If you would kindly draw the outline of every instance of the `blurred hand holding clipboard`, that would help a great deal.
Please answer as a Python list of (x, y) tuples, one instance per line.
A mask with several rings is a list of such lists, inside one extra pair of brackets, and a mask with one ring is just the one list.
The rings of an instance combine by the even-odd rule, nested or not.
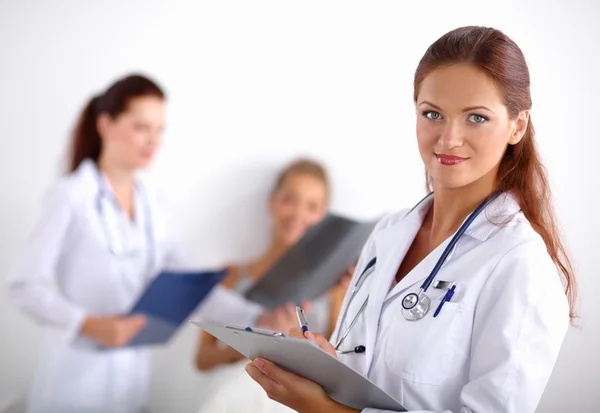
[(190, 315), (208, 295), (221, 281), (225, 276), (228, 270), (219, 270), (217, 271), (165, 271), (156, 276), (130, 311), (129, 315), (143, 315), (147, 317), (147, 324), (125, 347), (155, 345), (167, 343), (182, 324), (187, 321)]

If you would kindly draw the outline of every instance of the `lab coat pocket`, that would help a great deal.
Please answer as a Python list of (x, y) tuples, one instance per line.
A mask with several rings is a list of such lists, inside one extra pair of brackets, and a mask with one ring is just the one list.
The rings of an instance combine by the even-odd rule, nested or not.
[(441, 383), (448, 377), (454, 357), (457, 356), (457, 344), (460, 333), (457, 329), (457, 319), (460, 315), (461, 307), (459, 303), (446, 302), (437, 317), (432, 317), (440, 303), (440, 299), (432, 299), (430, 310), (423, 319), (415, 321), (407, 321), (400, 314), (400, 307), (393, 326), (386, 339), (385, 349), (386, 355), (385, 360), (391, 372), (409, 381), (433, 385), (437, 385)]

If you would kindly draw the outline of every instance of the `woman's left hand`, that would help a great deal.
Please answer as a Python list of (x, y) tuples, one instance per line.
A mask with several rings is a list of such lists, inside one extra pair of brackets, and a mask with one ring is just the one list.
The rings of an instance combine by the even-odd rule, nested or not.
[[(246, 371), (265, 391), (269, 398), (287, 406), (296, 411), (302, 413), (306, 412), (315, 413), (325, 412), (330, 413), (360, 412), (340, 404), (330, 398), (320, 385), (302, 377), (284, 370), (273, 363), (258, 357), (256, 360), (247, 364)], [(309, 332), (303, 333), (299, 328), (292, 328), (289, 333), (290, 337), (310, 339), (325, 351), (335, 357), (335, 351), (329, 342), (322, 336)]]
[(335, 402), (329, 398), (321, 386), (309, 380), (292, 373), (285, 371), (273, 363), (262, 358), (258, 358), (246, 366), (246, 371), (265, 391), (269, 398), (287, 406), (298, 412), (309, 412), (313, 413), (326, 412), (334, 412)]

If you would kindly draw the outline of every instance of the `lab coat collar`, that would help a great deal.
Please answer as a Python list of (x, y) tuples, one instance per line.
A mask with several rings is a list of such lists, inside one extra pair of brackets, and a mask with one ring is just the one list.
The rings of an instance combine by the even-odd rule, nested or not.
[(86, 158), (80, 164), (73, 174), (81, 183), (83, 188), (93, 188), (95, 193), (100, 190), (100, 184), (97, 165), (92, 159)]
[[(377, 282), (372, 283), (369, 292), (369, 301), (366, 310), (366, 320), (379, 320), (382, 307), (399, 267), (421, 226), (426, 214), (432, 206), (433, 199), (431, 195), (403, 217), (399, 217), (396, 222), (374, 234), (375, 252), (377, 259)], [(482, 211), (471, 224), (464, 234), (482, 242), (488, 239), (490, 235), (499, 229), (500, 224), (516, 214), (520, 208), (515, 198), (509, 194), (501, 194)], [(450, 241), (451, 237), (446, 240), (408, 274), (393, 289), (394, 295), (406, 290), (429, 275), (431, 268), (421, 264), (433, 260), (437, 260)], [(379, 323), (367, 323), (366, 332), (366, 361), (368, 372), (374, 355), (372, 351), (375, 347), (375, 342), (379, 325)]]
[[(93, 182), (93, 187), (97, 190), (102, 190), (110, 192), (113, 192), (111, 185), (106, 176), (99, 169), (95, 161), (89, 158), (84, 159), (74, 173), (81, 179), (84, 180), (86, 185), (91, 185)], [(136, 174), (135, 179), (135, 187), (137, 191), (143, 191), (147, 190), (146, 186), (139, 174)]]
[[(135, 217), (141, 217), (141, 220), (137, 218), (134, 224), (144, 228), (144, 236), (153, 238), (149, 241), (152, 245), (150, 253), (153, 253), (153, 263), (158, 262), (159, 256), (157, 241), (159, 237), (163, 236), (164, 228), (158, 227), (158, 223), (165, 217), (160, 213), (158, 203), (152, 193), (139, 176), (135, 176), (135, 187), (136, 191), (134, 207)], [(107, 178), (99, 169), (95, 161), (89, 158), (85, 158), (81, 163), (74, 173), (74, 175), (83, 189), (84, 187), (86, 191), (93, 191), (93, 199), (97, 202), (101, 202), (100, 199), (105, 196), (114, 197), (115, 194)]]
[[(515, 197), (509, 193), (501, 194), (487, 206), (485, 210), (480, 213), (464, 233), (469, 236), (483, 242), (487, 240), (491, 234), (497, 230), (499, 225), (511, 218), (520, 211), (520, 207)], [(381, 231), (396, 231), (405, 224), (405, 220), (412, 215), (417, 217), (421, 225), (433, 202), (433, 196), (430, 196), (419, 204), (402, 220), (397, 221), (395, 224)]]
[(374, 355), (375, 343), (379, 326), (379, 319), (384, 301), (401, 262), (411, 245), (422, 223), (420, 206), (403, 218), (400, 218), (398, 222), (374, 234), (377, 277), (370, 285), (369, 292), (369, 299), (365, 312), (366, 320), (378, 320), (377, 324), (369, 321), (366, 325), (366, 358), (366, 371), (369, 371)]
[(509, 193), (502, 193), (495, 200), (491, 202), (481, 214), (474, 220), (465, 233), (467, 235), (480, 241), (485, 241), (495, 232), (500, 228), (500, 225), (515, 216), (521, 209), (515, 197)]
[[(375, 233), (374, 237), (378, 260), (378, 265), (380, 269), (385, 265), (381, 262), (391, 261), (389, 257), (397, 257), (390, 264), (397, 264), (395, 270), (399, 266), (402, 259), (408, 250), (421, 226), (426, 214), (433, 204), (433, 197), (430, 196), (405, 215), (389, 226)], [(509, 193), (502, 193), (494, 200), (480, 213), (466, 230), (464, 234), (482, 242), (486, 241), (502, 224), (513, 217), (520, 211), (520, 207), (515, 197)], [(445, 246), (451, 237), (440, 246)]]

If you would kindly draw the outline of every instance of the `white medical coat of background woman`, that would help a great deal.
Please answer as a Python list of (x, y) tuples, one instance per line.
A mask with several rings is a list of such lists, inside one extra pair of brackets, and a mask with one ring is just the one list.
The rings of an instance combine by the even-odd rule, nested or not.
[[(149, 353), (147, 348), (127, 348), (99, 350), (91, 340), (80, 335), (80, 328), (86, 316), (109, 316), (126, 314), (154, 276), (163, 269), (184, 269), (187, 264), (185, 254), (174, 238), (166, 215), (147, 187), (138, 184), (134, 200), (135, 220), (131, 221), (116, 203), (111, 201), (112, 191), (107, 195), (99, 196), (102, 190), (110, 187), (93, 162), (86, 159), (75, 172), (60, 180), (47, 197), (42, 213), (9, 280), (9, 293), (16, 306), (45, 326), (45, 336), (40, 359), (28, 400), (28, 411), (48, 413), (139, 413), (147, 407), (149, 376)], [(220, 288), (213, 292), (201, 308), (212, 316), (247, 324), (257, 316), (260, 310)], [(118, 257), (109, 248), (115, 244), (129, 253)]]
[[(341, 360), (367, 377), (399, 401), (411, 412), (480, 413), (533, 413), (542, 395), (556, 360), (569, 324), (568, 303), (557, 270), (547, 252), (544, 242), (524, 217), (515, 199), (509, 195), (501, 195), (477, 217), (462, 237), (435, 279), (456, 282), (456, 290), (451, 302), (446, 302), (437, 318), (432, 317), (446, 291), (430, 287), (427, 293), (432, 300), (430, 311), (422, 320), (406, 321), (401, 314), (401, 299), (409, 292), (418, 292), (422, 282), (429, 274), (449, 241), (443, 242), (395, 286), (396, 272), (432, 204), (432, 196), (411, 212), (403, 211), (385, 218), (378, 224), (363, 250), (342, 309), (342, 314), (347, 305), (351, 290), (367, 263), (376, 255), (377, 261), (375, 271), (366, 281), (350, 305), (346, 319), (339, 319), (332, 340), (349, 325), (368, 295), (369, 300), (366, 308), (340, 348), (344, 350), (360, 345), (366, 346), (366, 353), (341, 355)], [(367, 409), (363, 412), (382, 412), (375, 409)]]

